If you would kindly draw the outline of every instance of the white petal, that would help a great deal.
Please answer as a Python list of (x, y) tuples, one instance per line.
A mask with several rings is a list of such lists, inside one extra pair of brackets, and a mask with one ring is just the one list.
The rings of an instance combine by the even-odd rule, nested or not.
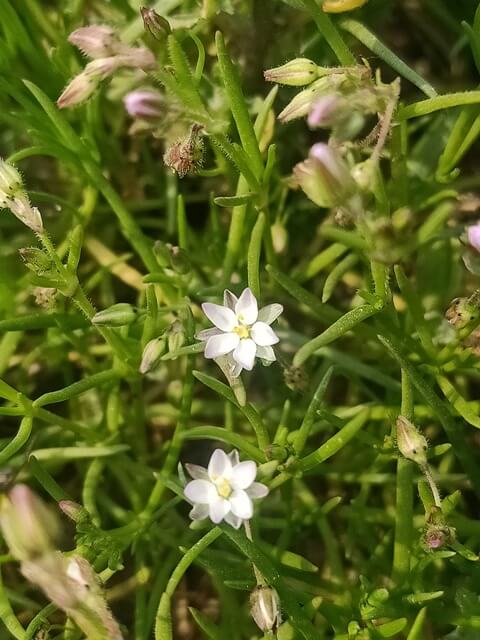
[(239, 459), (239, 454), (237, 450), (235, 449), (228, 454), (228, 456), (230, 459), (233, 467), (234, 467), (239, 464), (240, 460)]
[(209, 504), (209, 514), (211, 521), (217, 524), (222, 521), (224, 517), (228, 514), (231, 508), (229, 501), (219, 497), (213, 502)]
[(233, 359), (240, 365), (244, 368), (248, 370), (252, 370), (254, 363), (256, 352), (256, 345), (253, 340), (248, 338), (240, 340), (239, 344), (233, 352)]
[(208, 480), (209, 478), (208, 474), (207, 469), (198, 465), (187, 463), (186, 462), (185, 466), (190, 476), (194, 479), (199, 479)]
[(189, 517), (193, 520), (202, 520), (208, 517), (209, 513), (209, 506), (206, 504), (196, 504), (190, 512)]
[(241, 527), (242, 523), (242, 519), (235, 515), (230, 511), (225, 517), (225, 521), (233, 527), (233, 528), (238, 529)]
[(233, 469), (231, 479), (231, 486), (235, 489), (246, 489), (254, 482), (257, 471), (257, 466), (255, 462), (251, 461), (244, 461), (234, 466)]
[(238, 378), (241, 373), (243, 368), (241, 364), (234, 362), (233, 363), (231, 367), (230, 374), (232, 378)]
[(215, 486), (209, 481), (202, 479), (195, 479), (187, 484), (184, 490), (184, 494), (187, 499), (193, 503), (207, 504), (216, 498), (217, 494)]
[(267, 486), (261, 483), (253, 482), (248, 489), (247, 492), (250, 497), (254, 499), (264, 498), (270, 492)]
[(196, 334), (195, 333), (195, 338), (199, 340), (205, 341), (209, 339), (209, 338), (213, 336), (220, 335), (223, 333), (220, 329), (216, 328), (209, 328), (211, 329), (202, 330)]
[(265, 306), (259, 310), (258, 316), (258, 320), (266, 323), (270, 325), (280, 316), (283, 311), (283, 305), (276, 303)]
[(270, 346), (257, 346), (257, 354), (256, 354), (260, 359), (265, 360), (269, 362), (274, 362), (276, 359), (275, 353), (272, 347)]
[(279, 338), (274, 332), (269, 325), (263, 322), (256, 322), (253, 326), (251, 330), (251, 336), (255, 343), (261, 346), (270, 346), (279, 342)]
[(207, 342), (204, 353), (205, 358), (216, 358), (231, 352), (238, 346), (240, 339), (236, 333), (219, 333), (221, 334), (210, 337)]
[(235, 326), (237, 326), (237, 319), (235, 313), (229, 308), (219, 305), (211, 303), (202, 303), (202, 310), (210, 321), (217, 327), (223, 331), (227, 332), (232, 331)]
[(232, 463), (230, 459), (224, 451), (220, 449), (216, 449), (211, 456), (208, 467), (208, 474), (211, 480), (214, 481), (220, 478), (230, 479), (232, 472)]
[(241, 490), (235, 490), (231, 495), (229, 499), (231, 507), (233, 514), (245, 520), (249, 520), (253, 515), (253, 504), (251, 499), (245, 491)]
[(235, 311), (235, 306), (238, 301), (238, 299), (236, 295), (230, 291), (225, 289), (224, 294), (224, 306), (232, 310), (233, 311)]
[(244, 324), (251, 325), (257, 320), (258, 314), (258, 308), (257, 301), (250, 288), (246, 288), (242, 293), (235, 306), (235, 312), (238, 320)]

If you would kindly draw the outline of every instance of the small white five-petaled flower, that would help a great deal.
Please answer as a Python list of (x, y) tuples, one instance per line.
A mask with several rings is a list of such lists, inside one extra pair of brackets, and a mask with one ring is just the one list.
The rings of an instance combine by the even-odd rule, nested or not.
[(230, 355), (232, 362), (231, 377), (237, 377), (243, 369), (252, 370), (256, 357), (271, 363), (276, 360), (272, 346), (280, 341), (270, 326), (284, 310), (281, 304), (272, 304), (258, 310), (257, 300), (250, 289), (246, 288), (238, 298), (231, 292), (226, 290), (224, 294), (224, 306), (211, 303), (202, 303), (202, 311), (216, 327), (199, 332), (196, 338), (206, 342), (204, 354), (206, 358), (214, 359), (221, 356)]
[(258, 470), (255, 461), (246, 461), (240, 462), (238, 453), (235, 449), (228, 455), (220, 449), (216, 449), (211, 456), (207, 469), (200, 466), (189, 464), (185, 465), (189, 473), (194, 479), (185, 486), (184, 495), (193, 506), (190, 514), (191, 520), (202, 520), (208, 517), (216, 524), (224, 520), (236, 529), (240, 527), (244, 521), (250, 520), (253, 515), (253, 504), (252, 499), (263, 498), (268, 494), (268, 486), (254, 481)]

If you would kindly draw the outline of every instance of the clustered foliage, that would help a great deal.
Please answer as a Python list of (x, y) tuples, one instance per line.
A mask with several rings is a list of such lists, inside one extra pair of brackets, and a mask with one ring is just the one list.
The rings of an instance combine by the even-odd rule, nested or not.
[(480, 222), (476, 152), (480, 133), (480, 10), (474, 0), (159, 0), (144, 8), (133, 0), (2, 0), (0, 7), (0, 400), (0, 531), (0, 639), (135, 640), (253, 639), (302, 640), (475, 640), (480, 632), (479, 497)]

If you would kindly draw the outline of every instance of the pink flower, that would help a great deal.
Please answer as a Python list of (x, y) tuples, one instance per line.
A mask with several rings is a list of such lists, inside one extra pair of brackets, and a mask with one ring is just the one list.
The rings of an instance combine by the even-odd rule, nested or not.
[(480, 221), (475, 225), (471, 226), (467, 228), (467, 234), (468, 242), (472, 248), (473, 248), (480, 253)]

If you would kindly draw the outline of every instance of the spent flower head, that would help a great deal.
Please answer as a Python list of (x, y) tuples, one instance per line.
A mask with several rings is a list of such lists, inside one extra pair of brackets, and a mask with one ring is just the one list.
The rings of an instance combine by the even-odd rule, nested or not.
[(283, 306), (277, 303), (269, 305), (259, 310), (257, 301), (250, 288), (246, 288), (238, 298), (231, 292), (226, 290), (224, 294), (224, 306), (211, 303), (202, 303), (202, 310), (215, 327), (199, 332), (196, 338), (206, 342), (204, 354), (206, 358), (214, 359), (231, 353), (232, 361), (232, 375), (237, 376), (241, 374), (242, 369), (252, 370), (257, 357), (268, 362), (276, 361), (276, 357), (272, 346), (278, 343), (279, 339), (270, 326), (279, 316), (283, 311)]
[(235, 449), (228, 456), (222, 449), (216, 449), (211, 457), (207, 468), (190, 464), (186, 465), (187, 470), (193, 479), (185, 486), (184, 493), (186, 499), (194, 506), (190, 513), (191, 520), (202, 520), (208, 518), (216, 525), (223, 520), (238, 530), (243, 522), (251, 519), (253, 515), (253, 499), (263, 498), (269, 493), (266, 485), (256, 482), (257, 466), (255, 462), (251, 460), (240, 462), (238, 453)]

